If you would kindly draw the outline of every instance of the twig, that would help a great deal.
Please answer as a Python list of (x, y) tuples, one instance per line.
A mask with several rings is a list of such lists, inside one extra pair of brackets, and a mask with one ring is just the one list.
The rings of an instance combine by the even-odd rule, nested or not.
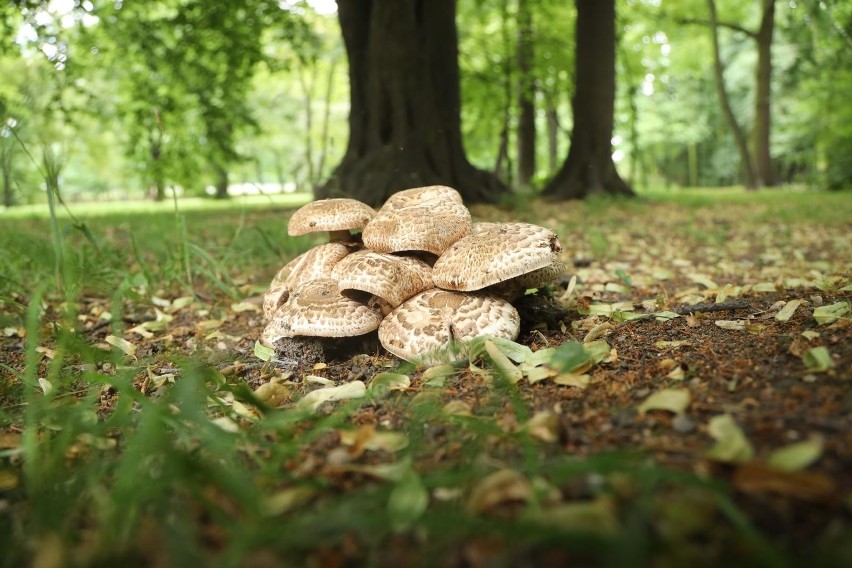
[(681, 315), (693, 313), (699, 313), (723, 311), (729, 311), (750, 308), (750, 302), (743, 300), (734, 300), (730, 301), (708, 304), (697, 304), (676, 308), (671, 311)]

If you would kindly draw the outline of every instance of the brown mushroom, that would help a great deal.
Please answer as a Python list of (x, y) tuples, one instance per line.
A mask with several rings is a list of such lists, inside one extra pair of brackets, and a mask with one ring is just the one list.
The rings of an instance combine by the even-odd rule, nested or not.
[(362, 250), (349, 255), (334, 266), (331, 276), (337, 281), (339, 290), (358, 290), (366, 292), (385, 300), (387, 309), (393, 309), (412, 296), (420, 292), (433, 287), (431, 276), (431, 267), (425, 262), (416, 258), (376, 252), (369, 250)]
[(520, 321), (518, 313), (510, 303), (493, 295), (483, 294), (469, 294), (436, 289), (431, 289), (417, 295), (403, 303), (386, 316), (379, 327), (379, 340), (387, 350), (404, 360), (430, 364), (456, 358), (458, 354), (452, 352), (453, 348), (464, 350), (464, 344), (477, 336), (486, 335), (501, 337), (514, 340), (519, 335)]
[(290, 293), (299, 283), (331, 276), (334, 266), (351, 252), (352, 248), (339, 242), (333, 242), (317, 246), (291, 260), (276, 274), (263, 298), (263, 307), (264, 317), (269, 320), (280, 305), (287, 301)]
[(433, 267), (433, 280), (436, 286), (449, 290), (474, 291), (548, 266), (556, 262), (561, 246), (555, 233), (545, 228), (527, 223), (503, 223), (481, 229), (476, 233), (458, 240), (441, 255)]
[(281, 338), (300, 336), (321, 337), (351, 337), (365, 334), (377, 329), (382, 319), (381, 313), (359, 301), (343, 295), (338, 290), (336, 280), (329, 278), (322, 278), (302, 283), (291, 292), (288, 300), (277, 309), (269, 323), (261, 334), (261, 341), (267, 345), (271, 345)]
[(445, 186), (429, 186), (401, 191), (391, 196), (364, 229), (362, 235), (365, 246), (376, 251), (386, 253), (410, 251), (425, 251), (439, 255), (455, 241), (470, 233), (472, 223), (470, 214), (457, 191)]
[(299, 236), (314, 232), (328, 231), (331, 241), (348, 241), (351, 237), (350, 230), (362, 230), (376, 213), (374, 209), (363, 203), (354, 199), (344, 198), (333, 198), (314, 201), (305, 205), (294, 212), (288, 223), (288, 236)]

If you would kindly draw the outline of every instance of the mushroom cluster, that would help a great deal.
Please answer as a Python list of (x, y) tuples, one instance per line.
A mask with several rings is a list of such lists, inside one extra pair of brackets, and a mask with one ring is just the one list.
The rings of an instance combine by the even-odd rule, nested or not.
[(429, 364), (452, 357), (455, 349), (481, 334), (516, 340), (520, 330), (520, 317), (512, 303), (529, 288), (541, 287), (565, 273), (565, 266), (557, 259), (561, 246), (554, 231), (529, 223), (474, 223), (457, 190), (444, 186), (428, 186), (397, 192), (377, 211), (356, 200), (341, 198), (314, 201), (295, 212), (288, 223), (289, 236), (328, 230), (331, 242), (314, 247), (291, 261), (277, 273), (264, 297), (263, 308), (267, 323), (260, 340), (271, 347), (283, 338), (306, 337), (337, 338), (359, 336), (378, 330), (378, 338), (384, 348), (401, 359)]

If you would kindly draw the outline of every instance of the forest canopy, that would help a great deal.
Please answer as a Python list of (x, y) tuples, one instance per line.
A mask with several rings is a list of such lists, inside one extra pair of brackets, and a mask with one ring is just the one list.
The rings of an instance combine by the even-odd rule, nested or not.
[[(0, 182), (5, 206), (43, 201), (46, 179), (53, 180), (66, 199), (166, 197), (172, 187), (189, 194), (293, 190), (314, 191), (316, 195), (353, 194), (375, 185), (374, 202), (402, 186), (445, 181), (465, 186), (473, 200), (495, 200), (506, 191), (546, 190), (566, 162), (570, 147), (580, 148), (576, 105), (586, 91), (599, 98), (584, 77), (583, 64), (611, 49), (615, 57), (611, 136), (597, 128), (597, 147), (624, 183), (637, 190), (662, 186), (795, 185), (841, 189), (852, 181), (852, 1), (619, 0), (614, 3), (613, 42), (593, 44), (575, 31), (584, 1), (530, 0), (470, 0), (396, 3), (397, 13), (386, 13), (381, 2), (354, 3), (371, 35), (356, 36), (357, 23), (346, 19), (348, 1), (282, 1), (154, 0), (146, 3), (92, 0), (16, 0), (0, 8)], [(418, 110), (423, 93), (434, 98), (421, 102), (436, 111), (425, 116)], [(375, 49), (374, 58), (353, 59), (360, 50)], [(399, 41), (411, 35), (410, 51)], [(403, 31), (408, 12), (413, 27)]]

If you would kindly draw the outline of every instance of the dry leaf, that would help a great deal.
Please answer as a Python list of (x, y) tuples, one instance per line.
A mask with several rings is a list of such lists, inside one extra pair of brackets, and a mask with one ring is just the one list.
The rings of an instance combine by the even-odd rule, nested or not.
[(686, 389), (664, 389), (651, 394), (638, 406), (638, 413), (643, 414), (651, 410), (662, 410), (672, 412), (676, 414), (681, 414), (686, 411), (691, 401), (691, 397), (690, 392)]
[(468, 507), (473, 514), (481, 514), (489, 511), (503, 503), (520, 501), (525, 502), (531, 500), (533, 493), (531, 485), (527, 479), (517, 471), (510, 469), (503, 469), (490, 474), (485, 477), (474, 487), (468, 501)]
[(297, 404), (297, 408), (306, 408), (315, 411), (325, 402), (330, 402), (354, 398), (364, 397), (366, 394), (366, 386), (362, 381), (356, 380), (339, 386), (323, 388), (312, 391), (303, 397)]

